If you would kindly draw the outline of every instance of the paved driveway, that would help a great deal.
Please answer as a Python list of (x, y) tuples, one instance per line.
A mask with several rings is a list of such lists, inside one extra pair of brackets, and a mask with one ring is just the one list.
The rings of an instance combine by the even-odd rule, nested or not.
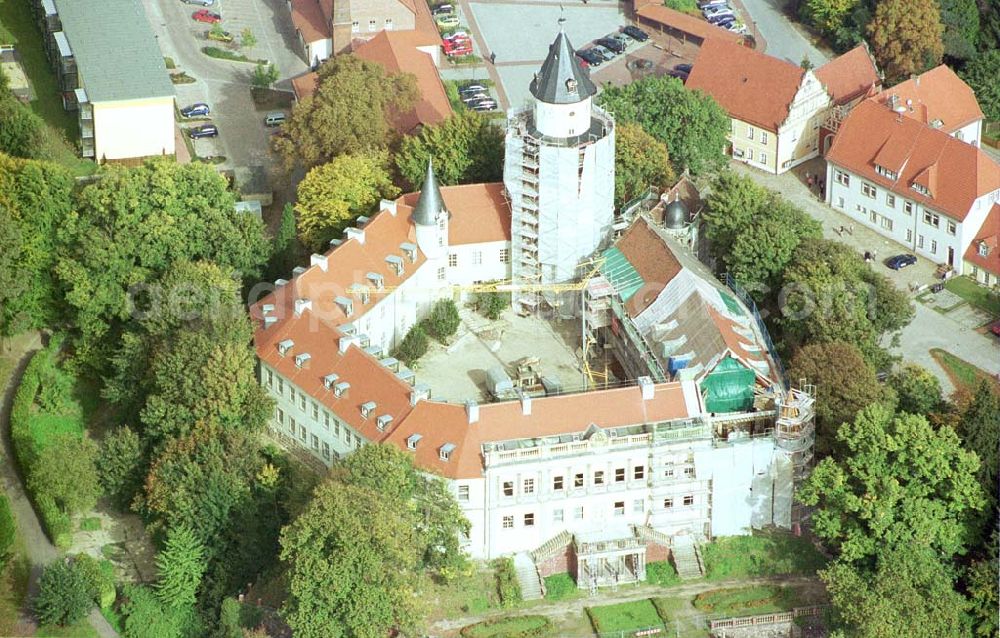
[[(269, 132), (263, 124), (265, 109), (257, 110), (249, 94), (254, 64), (212, 59), (200, 51), (203, 46), (224, 46), (204, 38), (211, 25), (193, 21), (191, 14), (199, 8), (176, 0), (143, 0), (144, 7), (164, 56), (172, 58), (178, 67), (196, 79), (195, 84), (175, 85), (179, 107), (202, 100), (212, 107), (212, 120), (220, 129), (219, 139), (195, 141), (195, 150), (200, 155), (224, 155), (227, 159), (223, 167), (262, 165), (272, 165), (268, 150)], [(278, 67), (281, 76), (276, 88), (290, 88), (290, 78), (305, 71), (308, 67), (300, 55), (287, 7), (281, 0), (218, 0), (211, 10), (222, 14), (223, 27), (237, 37), (244, 28), (250, 28), (258, 42), (252, 49), (241, 51), (250, 58), (269, 60)]]
[(751, 34), (759, 33), (767, 43), (765, 51), (772, 56), (790, 61), (797, 65), (802, 61), (804, 55), (807, 55), (814, 66), (819, 66), (828, 60), (830, 56), (817, 48), (810, 41), (802, 28), (785, 17), (784, 11), (788, 0), (741, 0), (745, 8), (747, 21)]

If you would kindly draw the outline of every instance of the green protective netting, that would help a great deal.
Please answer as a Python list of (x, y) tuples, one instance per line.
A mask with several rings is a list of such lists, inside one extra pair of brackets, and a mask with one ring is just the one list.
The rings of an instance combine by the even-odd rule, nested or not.
[(744, 311), (735, 298), (728, 294), (720, 291), (720, 296), (728, 309), (731, 313), (737, 316), (744, 316)]
[(751, 407), (753, 400), (753, 389), (756, 376), (754, 372), (732, 357), (727, 355), (702, 382), (702, 390), (705, 394), (706, 406), (707, 410), (714, 413), (745, 411)]
[(600, 269), (601, 273), (611, 284), (624, 302), (628, 301), (646, 283), (625, 256), (617, 247), (612, 247), (605, 250), (602, 254), (604, 261)]

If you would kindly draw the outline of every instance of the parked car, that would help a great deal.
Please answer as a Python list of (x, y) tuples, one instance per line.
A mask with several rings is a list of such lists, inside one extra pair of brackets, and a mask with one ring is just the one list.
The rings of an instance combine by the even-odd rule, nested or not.
[(454, 13), (454, 6), (450, 4), (442, 4), (437, 6), (432, 9), (432, 15), (436, 16), (441, 15)]
[(460, 25), (460, 21), (457, 16), (447, 14), (436, 16), (435, 21), (438, 27), (445, 28), (453, 28)]
[(483, 93), (470, 94), (461, 96), (462, 102), (468, 105), (474, 104), (487, 99), (492, 99), (488, 93), (482, 92)]
[(628, 25), (623, 28), (623, 33), (637, 41), (643, 42), (649, 39), (649, 35), (641, 29), (633, 25)]
[(719, 14), (730, 13), (734, 13), (731, 7), (725, 4), (720, 5), (715, 5), (706, 7), (702, 9), (702, 12), (705, 17), (709, 17), (713, 15)]
[(592, 66), (600, 66), (604, 60), (603, 56), (600, 55), (591, 49), (585, 49), (576, 51), (577, 56)]
[(693, 65), (688, 63), (682, 63), (674, 66), (673, 68), (674, 70), (690, 74), (691, 70), (692, 72)]
[(447, 57), (457, 57), (473, 54), (471, 43), (463, 43), (449, 47), (447, 46), (443, 48)]
[(736, 23), (735, 16), (728, 16), (711, 24), (720, 28), (728, 29)]
[(613, 39), (620, 42), (623, 46), (627, 47), (630, 39), (624, 34), (619, 32), (615, 32), (609, 34), (605, 37)]
[(900, 254), (891, 257), (885, 261), (885, 265), (891, 269), (896, 270), (900, 270), (917, 262), (917, 256), (910, 254)]
[(726, 28), (728, 31), (741, 35), (748, 33), (748, 30), (745, 24), (734, 23), (724, 28)]
[(705, 18), (710, 24), (718, 25), (721, 23), (732, 23), (735, 19), (735, 15), (730, 13), (728, 14), (721, 14)]
[(623, 43), (613, 38), (606, 37), (596, 40), (596, 44), (600, 45), (616, 54), (620, 54), (624, 52), (626, 47)]
[(278, 127), (286, 121), (287, 117), (283, 111), (275, 111), (273, 112), (269, 112), (265, 117), (264, 122), (266, 127)]
[(611, 50), (601, 45), (594, 45), (590, 50), (594, 52), (596, 55), (600, 56), (602, 60), (607, 61), (613, 60), (617, 55)]
[(469, 34), (464, 31), (456, 31), (446, 36), (442, 36), (442, 40), (448, 41), (465, 40), (471, 40)]
[(471, 107), (473, 111), (482, 112), (494, 111), (498, 108), (496, 102), (483, 102)]
[(189, 129), (188, 134), (191, 139), (212, 138), (217, 137), (219, 133), (217, 127), (213, 124), (206, 124), (198, 126)]
[(478, 84), (469, 84), (458, 87), (459, 93), (468, 92), (484, 92), (487, 90), (485, 86)]
[(666, 71), (666, 75), (679, 79), (685, 84), (689, 76), (689, 74), (685, 72), (674, 69)]
[(704, 11), (706, 9), (713, 7), (729, 7), (728, 0), (707, 0), (698, 3), (698, 8)]
[(180, 110), (182, 117), (187, 118), (208, 116), (210, 113), (210, 107), (204, 103), (194, 103)]
[(196, 21), (212, 24), (222, 21), (221, 15), (207, 10), (208, 9), (202, 9), (192, 13), (192, 18)]
[(207, 39), (209, 39), (221, 42), (231, 42), (234, 40), (234, 36), (228, 31), (223, 31), (219, 32), (210, 30), (206, 34)]
[(212, 6), (214, 4), (214, 0), (181, 0), (186, 4), (193, 4), (201, 6), (206, 7)]
[(992, 334), (1000, 338), (1000, 320), (992, 324), (989, 329)]

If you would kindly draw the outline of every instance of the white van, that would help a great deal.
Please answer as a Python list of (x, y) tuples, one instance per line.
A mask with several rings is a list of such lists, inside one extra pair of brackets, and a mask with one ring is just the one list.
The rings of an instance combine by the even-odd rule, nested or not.
[(283, 112), (277, 111), (279, 112), (271, 112), (267, 114), (264, 121), (266, 126), (271, 127), (278, 126), (282, 124), (286, 121), (286, 114)]

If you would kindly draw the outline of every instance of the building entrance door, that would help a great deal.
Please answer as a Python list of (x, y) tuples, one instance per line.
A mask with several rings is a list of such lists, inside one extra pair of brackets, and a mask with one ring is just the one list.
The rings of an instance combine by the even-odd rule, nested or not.
[(948, 247), (948, 263), (950, 267), (955, 267), (955, 261), (954, 263), (955, 256), (955, 252), (954, 247)]

